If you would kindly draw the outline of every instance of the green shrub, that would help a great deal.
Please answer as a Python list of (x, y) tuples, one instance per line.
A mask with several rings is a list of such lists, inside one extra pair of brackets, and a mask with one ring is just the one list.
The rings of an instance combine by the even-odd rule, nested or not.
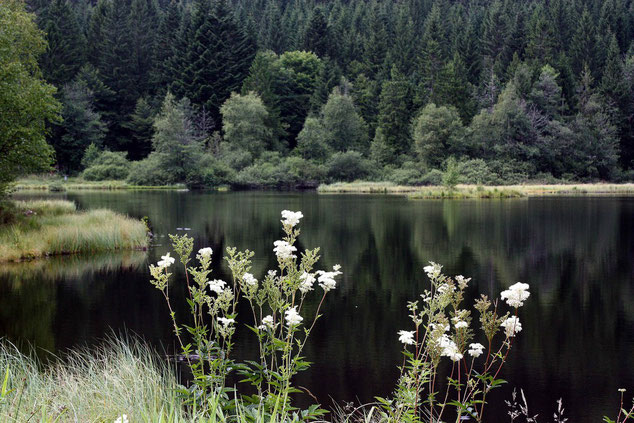
[(252, 155), (248, 151), (233, 147), (229, 147), (225, 144), (221, 149), (219, 156), (220, 160), (236, 171), (239, 171), (247, 167), (252, 165), (254, 161)]
[(456, 163), (460, 177), (459, 178), (460, 183), (468, 184), (487, 185), (497, 185), (501, 183), (499, 176), (492, 171), (484, 160), (480, 159), (474, 159)]
[(328, 178), (334, 181), (352, 181), (356, 179), (364, 179), (371, 175), (371, 163), (361, 155), (361, 153), (354, 151), (348, 151), (346, 152), (338, 152), (333, 154), (326, 164)]
[(127, 159), (125, 153), (119, 152), (103, 151), (96, 157), (88, 161), (91, 166), (84, 170), (83, 175), (83, 179), (90, 181), (115, 180), (123, 180), (127, 178), (130, 170), (130, 163)]
[(421, 185), (427, 185), (438, 186), (442, 184), (443, 180), (443, 172), (437, 169), (433, 169), (425, 174), (422, 178), (422, 182)]
[(159, 159), (155, 154), (151, 154), (147, 158), (140, 161), (134, 162), (131, 163), (129, 174), (127, 178), (127, 182), (133, 185), (163, 185), (168, 183), (172, 180), (167, 173), (161, 168)]
[(51, 182), (48, 186), (48, 190), (51, 192), (62, 192), (66, 191), (66, 189), (63, 185), (61, 181), (53, 181), (55, 182)]
[(217, 187), (228, 184), (235, 179), (236, 172), (227, 164), (210, 155), (205, 155), (193, 169), (186, 174), (186, 186), (190, 189), (208, 189)]

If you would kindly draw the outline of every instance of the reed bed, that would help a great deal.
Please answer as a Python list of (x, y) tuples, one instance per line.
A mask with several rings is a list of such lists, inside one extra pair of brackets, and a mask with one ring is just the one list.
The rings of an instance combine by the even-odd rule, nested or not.
[(31, 202), (16, 202), (17, 220), (0, 227), (0, 261), (15, 261), (62, 254), (89, 253), (117, 250), (146, 249), (148, 245), (147, 228), (142, 222), (109, 210), (100, 209), (83, 212), (77, 212), (73, 203), (59, 200), (44, 200)]

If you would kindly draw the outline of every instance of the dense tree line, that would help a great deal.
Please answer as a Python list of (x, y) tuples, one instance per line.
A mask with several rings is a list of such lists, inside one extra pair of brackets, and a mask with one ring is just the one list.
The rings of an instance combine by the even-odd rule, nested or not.
[[(192, 187), (228, 183), (235, 186), (272, 186), (312, 184), (328, 180), (372, 178), (412, 184), (437, 183), (451, 157), (465, 181), (484, 183), (513, 182), (530, 179), (559, 180), (625, 180), (634, 178), (634, 0), (539, 0), (523, 2), (508, 0), (406, 0), (400, 1), (354, 0), (71, 0), (29, 0), (41, 29), (47, 33), (48, 49), (39, 61), (47, 80), (58, 87), (64, 121), (52, 128), (50, 137), (61, 172), (81, 172), (87, 162), (81, 160), (90, 144), (98, 151), (124, 152), (118, 158), (132, 161), (130, 176), (140, 183), (187, 181)], [(102, 172), (92, 171), (89, 177), (100, 178)]]

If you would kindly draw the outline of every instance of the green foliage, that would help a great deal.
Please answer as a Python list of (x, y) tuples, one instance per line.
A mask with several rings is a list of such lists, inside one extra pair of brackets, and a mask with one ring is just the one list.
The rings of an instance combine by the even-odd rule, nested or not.
[(166, 181), (170, 181), (172, 176), (168, 174), (161, 164), (163, 164), (159, 156), (155, 154), (151, 154), (147, 158), (136, 162), (131, 162), (128, 177), (126, 181), (132, 185), (149, 186), (158, 186), (166, 184)]
[(134, 141), (135, 147), (132, 151), (134, 155), (129, 157), (133, 160), (145, 158), (151, 152), (152, 146), (152, 139), (154, 132), (153, 126), (154, 122), (155, 114), (153, 109), (145, 98), (139, 98), (133, 112), (129, 117), (129, 121), (123, 125), (129, 130)]
[(322, 110), (322, 119), (324, 128), (328, 135), (328, 140), (331, 148), (335, 151), (342, 151), (353, 150), (361, 152), (368, 152), (368, 142), (367, 127), (361, 116), (357, 113), (352, 99), (346, 91), (344, 85), (344, 89), (336, 88), (332, 92)]
[(299, 133), (297, 138), (298, 142), (295, 152), (305, 159), (315, 160), (323, 163), (331, 154), (329, 134), (319, 118), (312, 117), (308, 117), (305, 122), (302, 131)]
[(154, 122), (154, 128), (155, 132), (152, 141), (154, 151), (150, 156), (154, 159), (150, 163), (158, 163), (161, 172), (166, 178), (162, 184), (180, 182), (185, 180), (187, 169), (201, 156), (203, 149), (202, 141), (199, 134), (195, 131), (192, 122), (192, 112), (189, 103), (186, 99), (177, 102), (173, 95), (168, 92), (163, 102), (161, 109)]
[(415, 149), (421, 159), (430, 167), (438, 168), (443, 161), (448, 157), (468, 153), (464, 145), (464, 131), (460, 117), (457, 112), (453, 107), (448, 108), (444, 106), (437, 107), (435, 104), (431, 103), (424, 107), (418, 116), (414, 120), (412, 126), (412, 135)]
[(249, 152), (255, 158), (259, 157), (262, 152), (266, 150), (274, 150), (276, 146), (273, 137), (272, 130), (267, 126), (268, 116), (268, 111), (262, 101), (257, 94), (252, 92), (243, 95), (232, 93), (231, 97), (223, 104), (220, 110), (223, 120), (224, 140), (230, 144), (234, 148), (241, 149)]
[(326, 161), (327, 174), (330, 179), (336, 181), (352, 181), (356, 179), (364, 179), (371, 175), (372, 169), (370, 162), (360, 153), (355, 151), (350, 150), (345, 152), (336, 152)]
[(25, 11), (24, 3), (18, 0), (8, 0), (0, 2), (0, 78), (0, 198), (5, 195), (9, 183), (22, 174), (41, 171), (49, 169), (52, 159), (53, 150), (45, 141), (44, 135), (47, 122), (57, 122), (60, 105), (54, 98), (55, 88), (43, 82), (40, 76), (37, 59), (45, 51), (46, 45), (42, 34), (37, 28), (33, 20), (34, 16)]
[(445, 164), (445, 170), (443, 174), (442, 180), (443, 186), (451, 190), (454, 190), (460, 179), (460, 170), (456, 161), (454, 157), (450, 157)]
[(93, 154), (88, 148), (83, 161), (91, 164), (86, 168), (82, 174), (84, 179), (90, 181), (117, 180), (126, 180), (130, 171), (130, 162), (128, 161), (124, 152), (118, 152), (104, 151), (91, 160), (89, 154)]

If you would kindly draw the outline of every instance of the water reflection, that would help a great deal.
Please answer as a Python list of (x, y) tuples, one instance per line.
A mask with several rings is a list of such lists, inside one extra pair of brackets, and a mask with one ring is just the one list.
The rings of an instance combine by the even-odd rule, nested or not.
[[(406, 302), (417, 297), (427, 285), (421, 270), (428, 260), (444, 263), (447, 273), (472, 276), (471, 297), (480, 292), (493, 296), (517, 280), (531, 284), (532, 297), (520, 314), (525, 325), (505, 376), (511, 386), (498, 393), (497, 400), (509, 398), (512, 385), (524, 388), (533, 412), (549, 417), (561, 395), (573, 422), (600, 421), (603, 413), (613, 413), (617, 406), (617, 388), (634, 388), (634, 200), (629, 198), (567, 198), (467, 201), (409, 201), (401, 197), (371, 196), (322, 196), (312, 193), (252, 193), (101, 192), (66, 195), (84, 208), (107, 207), (138, 217), (148, 216), (157, 238), (147, 260), (154, 261), (167, 250), (167, 235), (187, 226), (197, 242), (196, 247), (211, 246), (215, 252), (215, 277), (227, 278), (227, 269), (217, 255), (228, 245), (257, 252), (253, 270), (257, 277), (274, 267), (273, 242), (281, 236), (280, 209), (303, 211), (301, 247), (322, 247), (322, 267), (342, 264), (345, 276), (325, 305), (325, 317), (317, 326), (305, 355), (316, 364), (298, 380), (327, 404), (331, 399), (370, 401), (374, 395), (387, 395), (396, 376), (395, 365), (401, 361), (396, 331), (407, 326)], [(22, 338), (52, 350), (93, 342), (111, 330), (130, 329), (157, 343), (169, 343), (172, 337), (161, 296), (150, 287), (143, 257), (139, 267), (113, 265), (86, 272), (68, 271), (47, 280), (45, 275), (28, 277), (0, 275), (0, 329), (12, 338)], [(490, 421), (506, 421), (504, 409), (491, 410)], [(254, 344), (245, 344), (239, 354), (248, 355)]]

